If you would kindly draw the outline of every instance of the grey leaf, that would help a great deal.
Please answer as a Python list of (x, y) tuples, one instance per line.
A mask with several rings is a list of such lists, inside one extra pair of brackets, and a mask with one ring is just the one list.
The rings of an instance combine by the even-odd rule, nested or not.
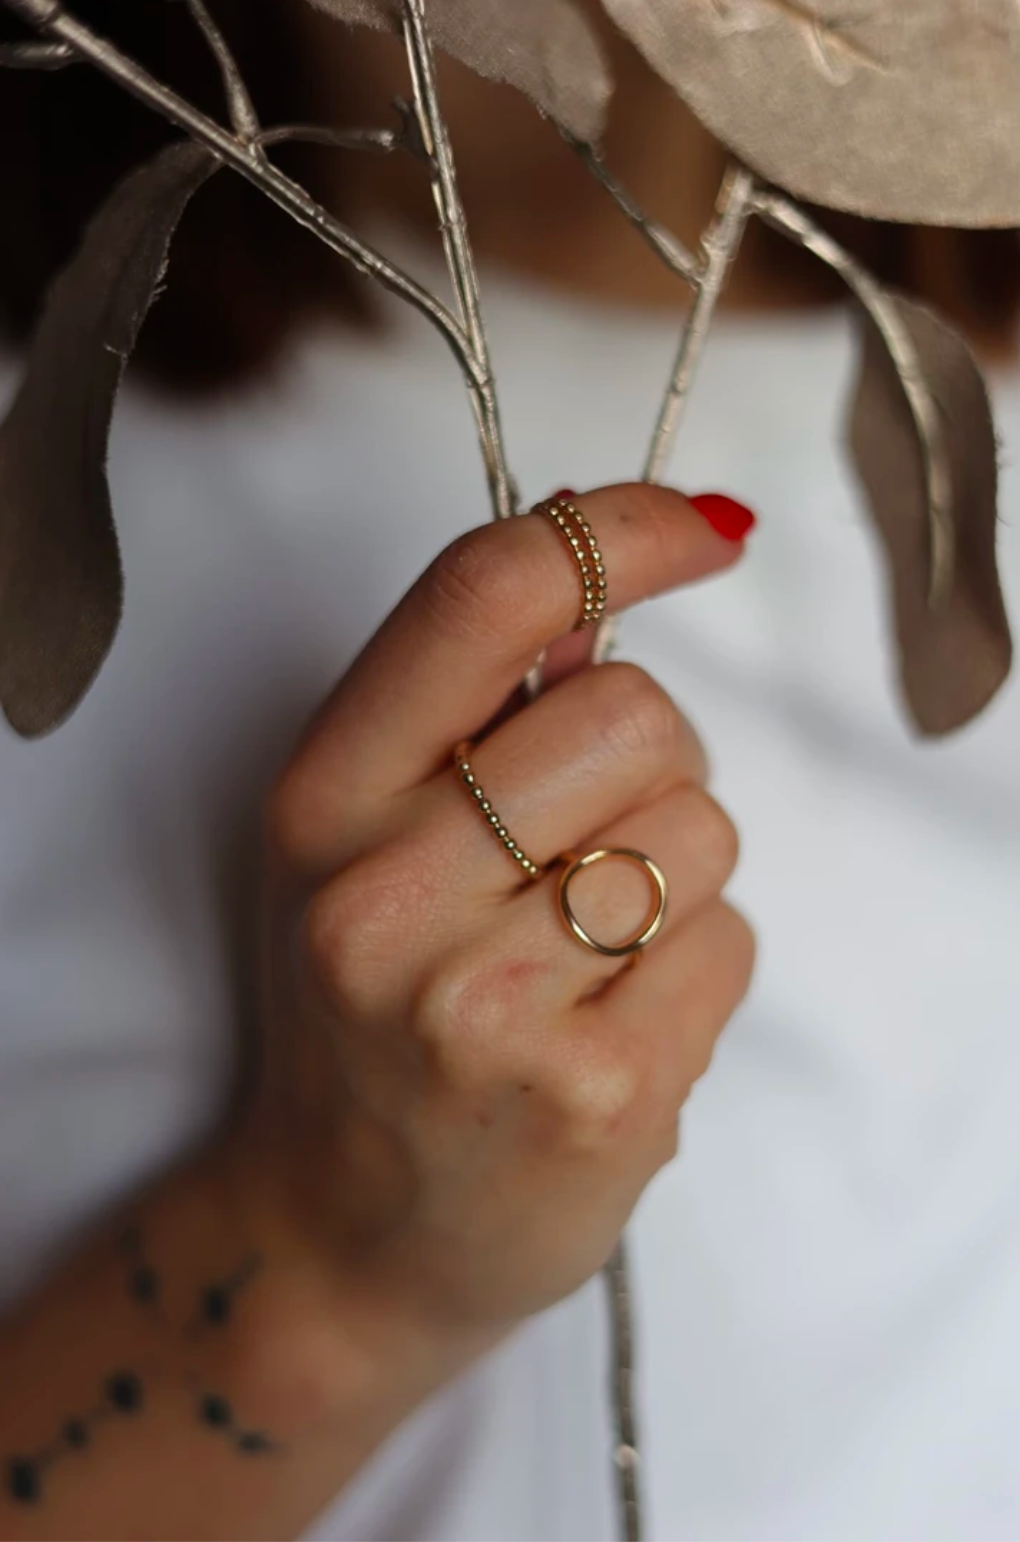
[[(606, 60), (595, 34), (575, 0), (428, 0), (427, 20), (434, 45), (490, 79), (513, 86), (528, 96), (541, 110), (578, 139), (592, 143), (602, 135), (612, 88)], [(402, 22), (400, 0), (311, 0), (312, 4), (343, 21), (398, 32)]]
[(970, 720), (990, 701), (1009, 673), (1013, 651), (996, 565), (997, 445), (986, 387), (966, 345), (947, 325), (919, 305), (898, 295), (888, 297), (911, 339), (927, 390), (939, 415), (949, 481), (947, 492), (954, 534), (955, 560), (942, 601), (930, 604), (929, 583), (931, 522), (923, 451), (901, 377), (883, 335), (870, 316), (862, 309), (863, 354), (850, 423), (851, 447), (887, 557), (905, 694), (917, 726), (928, 735), (944, 734)]
[(122, 606), (122, 574), (106, 472), (110, 423), (122, 372), (164, 272), (169, 242), (190, 197), (220, 163), (206, 150), (189, 143), (173, 145), (120, 184), (90, 226), (79, 253), (53, 286), (31, 348), (21, 387), (0, 429), (0, 703), (15, 730), (29, 738), (49, 731), (74, 709), (92, 682), (116, 635)]
[(817, 203), (876, 218), (962, 226), (1009, 226), (1020, 223), (1020, 7), (1015, 0), (602, 0), (606, 10), (711, 131), (762, 177)]

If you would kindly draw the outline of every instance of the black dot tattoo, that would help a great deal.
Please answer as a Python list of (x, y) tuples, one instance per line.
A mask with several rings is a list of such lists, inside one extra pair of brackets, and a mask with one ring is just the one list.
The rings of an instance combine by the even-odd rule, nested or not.
[(63, 1438), (68, 1447), (75, 1449), (82, 1449), (88, 1444), (90, 1437), (89, 1429), (86, 1421), (78, 1418), (71, 1418), (65, 1422), (63, 1429)]
[(206, 1394), (200, 1400), (199, 1407), (201, 1419), (207, 1424), (213, 1427), (229, 1427), (233, 1421), (232, 1409), (226, 1399), (214, 1394)]
[(14, 1457), (7, 1463), (7, 1486), (12, 1499), (23, 1504), (34, 1504), (41, 1498), (42, 1490), (41, 1472), (38, 1463), (30, 1457)]
[(144, 1399), (144, 1388), (140, 1377), (129, 1371), (119, 1371), (108, 1378), (105, 1389), (107, 1398), (112, 1407), (122, 1413), (135, 1413), (141, 1409)]
[[(264, 1263), (260, 1255), (250, 1254), (230, 1273), (199, 1287), (197, 1314), (188, 1322), (175, 1324), (164, 1309), (162, 1278), (148, 1255), (141, 1228), (131, 1224), (116, 1238), (116, 1248), (125, 1265), (124, 1288), (129, 1299), (146, 1312), (153, 1327), (165, 1336), (180, 1335), (189, 1340), (209, 1330), (222, 1330), (231, 1319), (236, 1297), (252, 1282)], [(7, 1460), (4, 1470), (6, 1492), (18, 1505), (33, 1506), (45, 1498), (45, 1474), (51, 1465), (91, 1447), (97, 1426), (105, 1420), (143, 1416), (147, 1403), (146, 1385), (141, 1375), (131, 1368), (118, 1368), (106, 1377), (101, 1387), (102, 1398), (89, 1413), (67, 1416), (53, 1441), (32, 1453), (15, 1455)], [(236, 1451), (246, 1456), (262, 1456), (281, 1450), (266, 1432), (239, 1427), (230, 1401), (216, 1390), (202, 1390), (194, 1407), (200, 1426), (227, 1439)], [(186, 1374), (184, 1382), (195, 1387), (195, 1378)]]

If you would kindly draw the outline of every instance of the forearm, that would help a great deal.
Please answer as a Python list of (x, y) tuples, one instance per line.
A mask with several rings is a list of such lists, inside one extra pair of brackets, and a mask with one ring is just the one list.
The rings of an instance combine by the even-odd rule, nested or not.
[(115, 1220), (0, 1330), (0, 1536), (10, 1538), (280, 1538), (296, 1535), (332, 1499), (386, 1436), (437, 1386), (456, 1372), (478, 1346), (443, 1341), (388, 1305), (346, 1285), (318, 1263), (224, 1149), (195, 1161)]

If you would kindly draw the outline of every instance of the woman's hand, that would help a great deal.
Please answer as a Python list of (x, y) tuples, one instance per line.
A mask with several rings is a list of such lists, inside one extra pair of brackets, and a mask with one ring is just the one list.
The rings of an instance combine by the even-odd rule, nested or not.
[[(605, 1262), (645, 1184), (676, 1151), (678, 1112), (748, 984), (754, 947), (746, 923), (719, 898), (737, 860), (732, 822), (705, 790), (706, 760), (694, 732), (658, 684), (627, 663), (581, 669), (512, 716), (502, 711), (537, 655), (570, 630), (578, 611), (578, 573), (550, 521), (537, 514), (477, 531), (449, 547), (399, 605), (322, 710), (276, 788), (270, 807), (271, 914), (264, 1056), (247, 1128), (269, 1166), (282, 1175), (292, 1217), (336, 1276), (417, 1322), (486, 1338), (573, 1291)], [(633, 970), (580, 946), (561, 922), (554, 874), (529, 883), (487, 827), (452, 764), (453, 745), (474, 738), (473, 768), (511, 834), (540, 866), (569, 849), (638, 848), (665, 870), (671, 899), (664, 929)], [(604, 553), (614, 611), (727, 566), (740, 554), (679, 495), (642, 486), (603, 490), (581, 500)], [(606, 863), (582, 874), (573, 893), (590, 931), (612, 943), (633, 931), (648, 906), (642, 875)]]

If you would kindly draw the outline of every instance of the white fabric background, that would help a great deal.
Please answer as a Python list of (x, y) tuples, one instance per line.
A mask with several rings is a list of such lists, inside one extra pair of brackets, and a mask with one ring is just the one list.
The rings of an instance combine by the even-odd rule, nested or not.
[[(652, 1536), (663, 1542), (1017, 1542), (1020, 1530), (1020, 693), (1013, 687), (977, 725), (946, 745), (919, 747), (893, 702), (874, 557), (836, 440), (851, 358), (845, 322), (832, 316), (724, 324), (713, 339), (683, 439), (678, 481), (745, 497), (763, 516), (744, 566), (723, 580), (649, 605), (626, 620), (623, 651), (659, 674), (700, 726), (746, 843), (735, 894), (762, 936), (758, 980), (685, 1117), (682, 1161), (654, 1185), (636, 1219), (642, 1398)], [(160, 1167), (214, 1117), (230, 1067), (231, 983), (218, 897), (232, 837), (299, 725), (391, 603), (444, 540), (485, 515), (468, 413), (444, 349), (415, 322), (400, 322), (385, 341), (342, 337), (307, 345), (280, 380), (216, 412), (172, 409), (129, 392), (117, 422), (112, 469), (128, 576), (126, 628), (84, 709), (55, 737), (29, 746), (0, 731), (0, 1286), (11, 1297), (111, 1199)], [(597, 1283), (537, 1323), (406, 1426), (313, 1533), (321, 1539), (588, 1542), (612, 1536), (602, 1301)], [(595, 311), (492, 282), (489, 297), (513, 460), (528, 498), (634, 475), (674, 346), (674, 320)], [(1007, 451), (1002, 552), (1015, 612), (1020, 600), (1020, 488)], [(1006, 446), (1020, 442), (1020, 385), (999, 382)]]

